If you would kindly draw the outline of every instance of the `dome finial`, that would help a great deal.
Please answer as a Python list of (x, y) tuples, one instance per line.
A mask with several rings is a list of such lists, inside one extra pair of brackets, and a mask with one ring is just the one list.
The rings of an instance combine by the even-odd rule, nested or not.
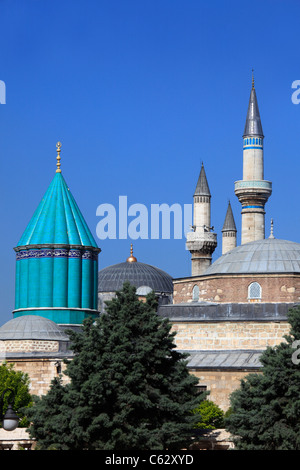
[(254, 89), (255, 88), (254, 83), (254, 70), (252, 67), (252, 89)]
[(57, 173), (61, 172), (60, 165), (60, 161), (61, 157), (60, 159), (61, 146), (61, 142), (57, 142), (56, 146), (57, 150), (57, 158), (56, 156), (57, 162), (57, 167), (56, 171)]
[(271, 226), (269, 239), (273, 239), (275, 238), (273, 232), (273, 224), (274, 226), (273, 221), (273, 219), (271, 219)]
[(133, 246), (131, 243), (130, 253), (130, 257), (128, 257), (126, 261), (129, 262), (137, 262), (136, 256), (135, 258), (133, 255)]

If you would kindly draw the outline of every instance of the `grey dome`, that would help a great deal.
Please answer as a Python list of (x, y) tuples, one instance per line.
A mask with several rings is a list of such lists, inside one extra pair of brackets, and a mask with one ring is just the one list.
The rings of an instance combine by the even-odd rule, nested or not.
[(138, 295), (145, 296), (151, 292), (152, 292), (152, 289), (148, 286), (141, 286), (136, 290), (136, 294)]
[(222, 256), (213, 263), (202, 275), (220, 274), (271, 273), (300, 273), (300, 244), (295, 242), (270, 238), (244, 244), (235, 248)]
[(156, 293), (173, 293), (173, 286), (172, 277), (165, 272), (153, 266), (139, 262), (124, 262), (107, 267), (99, 271), (98, 276), (98, 292), (114, 292), (122, 289), (124, 282), (128, 281), (138, 289), (140, 286), (148, 286)]
[(67, 341), (68, 338), (56, 323), (43, 317), (34, 315), (25, 315), (13, 319), (4, 324), (0, 329), (0, 340), (25, 340), (29, 339), (42, 340), (56, 340)]

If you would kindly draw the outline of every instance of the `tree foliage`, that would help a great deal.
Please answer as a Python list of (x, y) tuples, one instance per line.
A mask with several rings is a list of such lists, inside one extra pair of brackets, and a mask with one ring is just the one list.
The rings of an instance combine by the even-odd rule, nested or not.
[(222, 409), (216, 404), (210, 400), (204, 400), (200, 402), (198, 407), (193, 410), (193, 413), (197, 416), (198, 420), (195, 426), (198, 429), (213, 429), (222, 428), (224, 424), (224, 413)]
[(189, 443), (195, 418), (191, 411), (199, 402), (196, 387), (198, 380), (188, 372), (186, 356), (175, 349), (174, 338), (169, 321), (161, 318), (156, 313), (157, 303), (153, 293), (149, 294), (145, 302), (139, 301), (134, 287), (125, 282), (122, 290), (116, 294), (116, 298), (108, 302), (106, 312), (95, 321), (89, 319), (85, 320), (81, 333), (70, 331), (74, 358), (67, 362), (66, 373), (71, 381), (64, 386), (59, 379), (53, 382), (47, 395), (37, 399), (30, 415), (33, 424), (30, 430), (31, 437), (36, 438), (41, 448), (55, 447), (65, 449), (108, 449), (121, 450), (132, 449), (145, 450), (181, 448)]
[(26, 408), (32, 406), (32, 398), (29, 391), (29, 379), (28, 375), (24, 373), (19, 371), (15, 371), (13, 364), (8, 364), (4, 363), (0, 365), (0, 398), (2, 397), (4, 390), (9, 389), (13, 390), (13, 396), (9, 391), (4, 394), (3, 399), (3, 411), (5, 412), (9, 403), (11, 402), (12, 398), (14, 398), (13, 407), (14, 410), (17, 414), (20, 419), (19, 427), (27, 427), (29, 423), (27, 419), (25, 418), (24, 413), (26, 413)]
[(289, 335), (284, 336), (285, 341), (272, 348), (268, 347), (260, 357), (262, 368), (261, 373), (251, 374), (241, 381), (241, 387), (231, 394), (231, 413), (226, 422), (226, 427), (235, 437), (235, 444), (237, 449), (257, 450), (300, 450), (300, 366), (295, 349), (296, 341), (300, 341), (300, 307), (289, 310), (288, 319), (291, 326)]

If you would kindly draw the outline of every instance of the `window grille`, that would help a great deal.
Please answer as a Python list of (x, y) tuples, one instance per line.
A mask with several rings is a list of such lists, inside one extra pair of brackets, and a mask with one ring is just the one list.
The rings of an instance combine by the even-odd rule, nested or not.
[(248, 288), (248, 298), (251, 300), (260, 300), (262, 292), (260, 284), (256, 282), (254, 282), (250, 284)]
[(199, 299), (199, 286), (197, 285), (195, 285), (193, 289), (193, 299), (194, 301), (198, 301)]

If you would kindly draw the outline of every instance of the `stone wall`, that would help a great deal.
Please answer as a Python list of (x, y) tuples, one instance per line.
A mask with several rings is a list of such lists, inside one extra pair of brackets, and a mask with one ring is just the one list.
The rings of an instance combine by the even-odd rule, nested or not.
[(4, 343), (1, 346), (1, 352), (5, 351), (7, 352), (35, 352), (33, 351), (39, 352), (43, 351), (48, 352), (55, 352), (59, 350), (59, 341), (31, 340), (7, 340), (5, 341), (0, 341), (0, 343)]
[(33, 450), (35, 446), (35, 440), (31, 439), (26, 429), (27, 428), (18, 428), (13, 431), (6, 431), (0, 427), (0, 450)]
[[(20, 371), (28, 374), (30, 381), (30, 393), (33, 395), (37, 395), (39, 396), (44, 395), (48, 392), (51, 382), (54, 378), (59, 376), (59, 370), (63, 371), (65, 367), (61, 360), (46, 358), (29, 358), (24, 357), (21, 359), (10, 359), (6, 360), (7, 364), (12, 363), (15, 371)], [(63, 375), (63, 381), (67, 382), (67, 377)]]
[(258, 282), (261, 286), (262, 293), (261, 302), (298, 302), (300, 299), (300, 275), (295, 274), (283, 275), (278, 274), (256, 275), (244, 275), (233, 275), (227, 276), (223, 275), (209, 276), (197, 276), (189, 278), (174, 280), (174, 287), (173, 300), (174, 304), (192, 302), (192, 292), (195, 285), (199, 285), (199, 301), (220, 302), (248, 302), (248, 287), (253, 282)]
[(290, 326), (287, 322), (255, 322), (251, 321), (229, 322), (221, 321), (223, 322), (182, 322), (172, 322), (172, 331), (176, 331), (175, 341), (178, 348), (182, 350), (238, 350), (243, 349), (260, 350), (264, 349), (268, 346), (274, 346), (283, 341), (283, 336), (289, 332)]
[(191, 368), (190, 372), (198, 378), (200, 386), (206, 386), (208, 391), (210, 392), (207, 398), (215, 403), (225, 412), (227, 411), (230, 406), (230, 394), (240, 386), (240, 382), (245, 376), (249, 374), (249, 371), (213, 370), (192, 370)]
[[(14, 370), (28, 374), (30, 382), (30, 393), (39, 396), (46, 394), (50, 386), (52, 380), (60, 374), (65, 369), (64, 358), (71, 357), (72, 353), (68, 352), (66, 342), (62, 342), (53, 340), (31, 340), (4, 340), (0, 341), (0, 364), (5, 361), (6, 363), (14, 365)], [(66, 382), (68, 377), (62, 378)]]

